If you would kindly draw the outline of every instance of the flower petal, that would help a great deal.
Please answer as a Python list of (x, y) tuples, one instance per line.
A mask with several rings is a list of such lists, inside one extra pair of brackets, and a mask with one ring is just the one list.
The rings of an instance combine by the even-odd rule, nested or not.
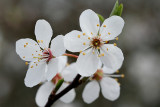
[(96, 51), (93, 55), (92, 50), (93, 49), (89, 49), (80, 54), (77, 60), (76, 65), (77, 63), (78, 72), (80, 75), (85, 76), (90, 76), (96, 72), (97, 71), (99, 59), (97, 54)]
[(57, 36), (52, 40), (51, 45), (51, 50), (53, 54), (53, 56), (57, 56), (56, 57), (61, 55), (65, 53), (66, 50), (64, 46), (64, 41), (63, 40), (64, 36), (63, 35), (59, 35)]
[(27, 72), (26, 76), (24, 80), (26, 86), (28, 87), (32, 87), (40, 83), (40, 81), (41, 83), (45, 74), (46, 64), (46, 62), (42, 61), (40, 62), (36, 62), (38, 63), (31, 62), (29, 66), (29, 68)]
[(112, 16), (108, 18), (103, 22), (103, 23), (100, 29), (100, 33), (104, 41), (105, 40), (112, 40), (116, 38), (114, 37), (116, 37), (121, 33), (124, 26), (124, 21), (121, 17), (117, 16)]
[(67, 63), (67, 56), (61, 56), (56, 58), (58, 58), (58, 71), (59, 73), (63, 71)]
[(38, 44), (34, 40), (27, 38), (25, 39), (21, 39), (17, 41), (16, 42), (16, 51), (17, 53), (21, 58), (22, 59), (26, 61), (31, 61), (35, 59), (32, 57), (37, 56), (38, 56), (38, 54), (42, 53), (40, 52), (40, 48)]
[(49, 96), (54, 88), (55, 87), (53, 83), (51, 82), (47, 82), (43, 84), (42, 84), (38, 90), (36, 96), (36, 98), (35, 99), (38, 106), (43, 107), (45, 106), (48, 100)]
[(103, 45), (102, 49), (100, 50), (102, 54), (103, 52), (104, 56), (100, 57), (101, 60), (105, 67), (106, 67), (113, 70), (113, 71), (117, 71), (122, 65), (124, 58), (123, 54), (120, 48), (118, 48), (118, 47), (111, 44), (105, 44), (107, 45)]
[(43, 20), (39, 20), (36, 22), (35, 29), (35, 33), (37, 41), (41, 42), (39, 44), (44, 50), (44, 48), (48, 48), (51, 38), (53, 34), (52, 29), (50, 25), (47, 21)]
[(64, 69), (61, 73), (61, 74), (65, 81), (69, 82), (73, 81), (73, 80), (76, 76), (78, 73), (77, 72), (77, 68), (76, 63), (73, 63), (71, 64)]
[(112, 74), (116, 72), (116, 70), (111, 69), (107, 67), (103, 66), (102, 70), (103, 70), (104, 73), (108, 74)]
[[(61, 101), (65, 103), (71, 103), (75, 98), (76, 94), (74, 89), (71, 90), (59, 99), (61, 100)], [(61, 91), (67, 87), (69, 85), (67, 83), (63, 83), (61, 87), (60, 88), (57, 93), (61, 92)]]
[(120, 87), (116, 80), (113, 79), (109, 77), (104, 77), (100, 82), (101, 87), (103, 96), (107, 99), (111, 100), (112, 101), (116, 100), (119, 96), (120, 94)]
[(99, 85), (97, 81), (93, 80), (94, 81), (89, 82), (85, 87), (82, 94), (82, 97), (84, 101), (85, 102), (89, 104), (96, 100), (99, 96), (100, 89)]
[(92, 36), (92, 35), (96, 36), (98, 33), (99, 27), (100, 25), (99, 18), (95, 12), (89, 9), (88, 9), (84, 11), (83, 11), (81, 15), (80, 16), (80, 20), (79, 18), (80, 22), (80, 26), (83, 32), (84, 34), (85, 32), (88, 36)]
[[(90, 42), (87, 36), (83, 36), (82, 32), (74, 30), (65, 35), (64, 40), (64, 44), (67, 50), (71, 51), (72, 52), (78, 52), (82, 51), (87, 48), (89, 47)], [(85, 46), (84, 44), (85, 42)]]
[(59, 64), (59, 59), (57, 58), (53, 58), (48, 62), (47, 66), (48, 65), (46, 76), (48, 81), (52, 80), (54, 76), (58, 73), (58, 66), (59, 68), (58, 64), (59, 66), (58, 62)]

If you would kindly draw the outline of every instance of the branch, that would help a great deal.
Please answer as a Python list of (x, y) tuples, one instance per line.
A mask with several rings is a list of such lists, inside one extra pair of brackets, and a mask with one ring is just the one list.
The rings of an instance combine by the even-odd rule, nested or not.
[[(47, 104), (46, 103), (45, 107), (51, 107), (52, 104), (64, 95), (72, 89), (75, 88), (80, 85), (83, 81), (79, 81), (79, 80), (81, 76), (82, 75), (77, 74), (77, 75), (73, 81), (72, 80), (71, 84), (58, 94), (56, 95), (51, 93), (51, 95), (49, 97)], [(53, 89), (53, 91), (54, 91), (54, 90)]]

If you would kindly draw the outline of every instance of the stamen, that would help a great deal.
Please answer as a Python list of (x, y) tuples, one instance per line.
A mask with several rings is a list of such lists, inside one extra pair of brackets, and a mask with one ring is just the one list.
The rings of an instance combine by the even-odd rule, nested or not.
[(28, 45), (28, 43), (25, 44)]
[(105, 42), (106, 44), (110, 42), (106, 40)]
[(117, 46), (116, 42), (115, 44), (114, 42), (114, 46)]
[(112, 33), (108, 32), (108, 36), (109, 35)]
[(124, 78), (126, 76), (123, 74), (121, 74), (121, 77)]
[(93, 35), (92, 31), (91, 34), (92, 35)]
[(86, 55), (84, 52), (83, 55)]
[(25, 62), (25, 65), (28, 65), (28, 62)]
[(99, 57), (101, 57), (100, 53), (98, 56)]
[(78, 38), (80, 38), (80, 35), (78, 35)]
[(98, 35), (101, 36), (101, 34)]
[(84, 45), (86, 45), (85, 41), (83, 44)]
[(104, 53), (102, 53), (101, 56), (104, 56)]
[(106, 25), (103, 25), (103, 27), (106, 27)]
[(35, 65), (38, 66), (38, 64)]
[(40, 40), (36, 41), (39, 43), (40, 43)]
[(80, 50), (80, 53), (82, 53), (82, 50)]
[(85, 33), (82, 34), (85, 35)]
[(33, 68), (33, 65), (30, 67)]
[(118, 83), (118, 78), (116, 78), (115, 79)]
[(99, 27), (99, 24), (97, 24), (97, 27)]
[(36, 43), (35, 45), (37, 45)]
[(100, 47), (97, 47), (97, 49), (100, 49)]
[(41, 40), (41, 43), (43, 43), (43, 40)]
[(119, 73), (119, 70), (117, 70), (116, 73)]
[(119, 38), (117, 36), (116, 38), (117, 42)]
[(26, 47), (26, 45), (23, 46)]
[(108, 52), (108, 47), (107, 50)]
[(25, 58), (25, 56), (22, 57)]
[(90, 37), (87, 38), (90, 39)]
[(33, 53), (32, 56), (34, 55)]

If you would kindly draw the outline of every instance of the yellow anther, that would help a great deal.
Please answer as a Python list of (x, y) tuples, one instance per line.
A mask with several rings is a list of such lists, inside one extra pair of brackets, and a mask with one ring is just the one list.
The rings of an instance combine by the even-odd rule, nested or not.
[(106, 44), (110, 42), (106, 40), (105, 42)]
[(121, 74), (121, 77), (124, 78), (126, 76), (123, 74)]
[(107, 50), (108, 52), (108, 47)]
[(117, 40), (120, 38), (116, 37), (116, 41)]
[(41, 43), (43, 43), (43, 40), (41, 40)]
[(37, 45), (36, 43), (35, 45)]
[(34, 55), (33, 53), (32, 56)]
[(98, 56), (99, 57), (101, 57), (100, 53)]
[(80, 53), (82, 53), (82, 50), (80, 50)]
[(119, 70), (117, 70), (116, 73), (119, 73)]
[(41, 49), (40, 51), (42, 51)]
[(38, 43), (40, 43), (40, 40), (38, 40)]
[(82, 34), (85, 35), (85, 33)]
[(92, 53), (95, 54), (94, 50)]
[(106, 25), (103, 25), (103, 27), (106, 27)]
[(22, 57), (25, 58), (25, 56)]
[(35, 65), (38, 66), (38, 64)]
[(118, 83), (118, 78), (116, 78), (115, 79)]
[(100, 49), (100, 47), (97, 47), (97, 49)]
[(25, 44), (28, 45), (28, 43)]
[(85, 55), (85, 53), (82, 54)]
[(96, 25), (99, 27), (99, 24)]
[(41, 56), (41, 54), (37, 54), (40, 56)]
[(35, 61), (34, 63), (36, 63)]
[(40, 60), (37, 61), (40, 62)]
[(108, 36), (109, 35), (112, 33), (108, 32)]
[(30, 67), (33, 68), (33, 66)]
[(91, 34), (92, 35), (93, 35), (92, 31)]
[(87, 38), (90, 39), (90, 37)]
[(119, 87), (121, 85), (118, 81)]
[(78, 35), (78, 38), (80, 38), (80, 35)]
[(28, 65), (28, 62), (25, 62), (25, 65)]
[(85, 41), (83, 44), (84, 45), (86, 45)]
[(102, 53), (101, 56), (104, 56), (104, 53)]
[(115, 44), (114, 42), (114, 46), (117, 46), (116, 42)]
[(98, 35), (101, 36), (101, 34)]
[(26, 47), (26, 45), (23, 46)]

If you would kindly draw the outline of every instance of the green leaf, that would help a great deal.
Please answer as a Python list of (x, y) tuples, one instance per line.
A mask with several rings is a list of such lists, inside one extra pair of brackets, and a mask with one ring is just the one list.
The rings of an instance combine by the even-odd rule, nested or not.
[(97, 14), (101, 22), (103, 23), (105, 19), (104, 18), (102, 15), (98, 14)]
[(54, 95), (56, 93), (63, 83), (64, 81), (64, 79), (60, 79), (62, 80), (59, 80), (54, 89)]
[(112, 10), (111, 14), (109, 15), (111, 16), (115, 15), (120, 16), (122, 15), (123, 8), (123, 4), (120, 4), (120, 6), (118, 1), (119, 0), (117, 0), (115, 4), (113, 9)]

